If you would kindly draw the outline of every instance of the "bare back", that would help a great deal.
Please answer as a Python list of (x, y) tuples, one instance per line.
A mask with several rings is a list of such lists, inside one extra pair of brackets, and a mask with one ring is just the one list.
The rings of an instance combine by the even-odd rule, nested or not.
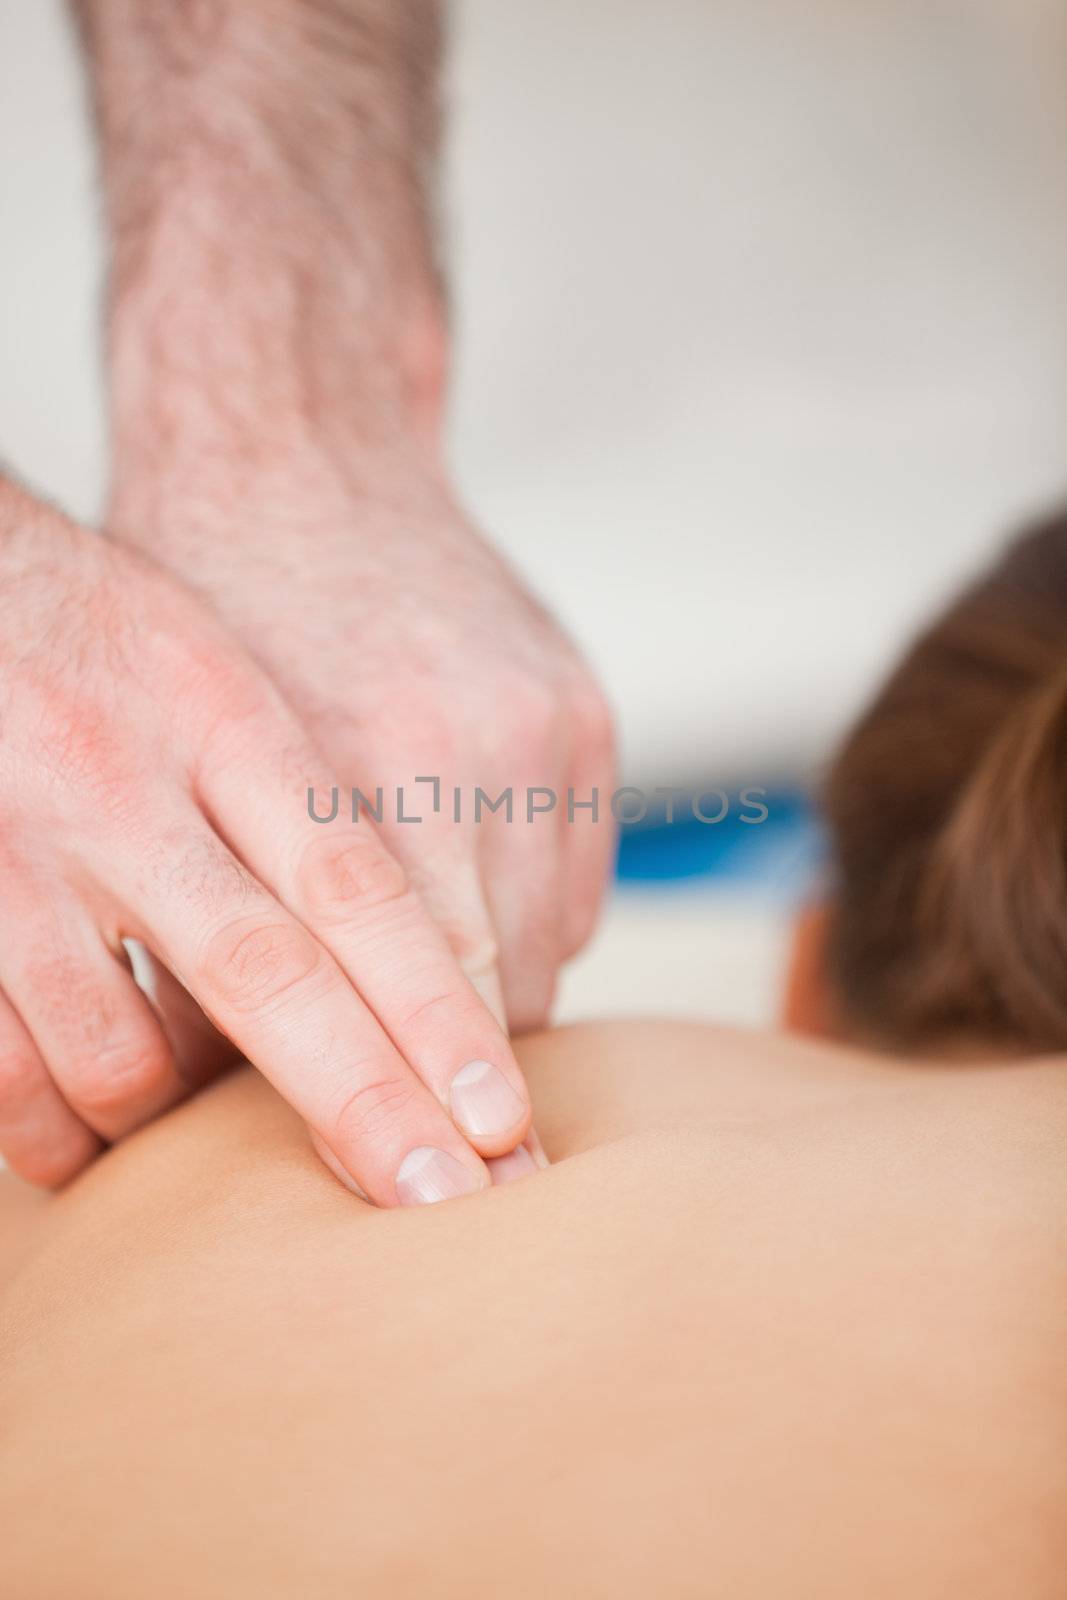
[(1067, 1568), (1067, 1390), (1062, 1359), (1067, 1323), (1067, 1076), (1061, 1061), (998, 1067), (905, 1067), (787, 1039), (675, 1025), (617, 1023), (541, 1035), (521, 1048), (552, 1170), (474, 1199), (416, 1211), (376, 1212), (340, 1189), (310, 1153), (295, 1118), (256, 1075), (241, 1072), (108, 1156), (42, 1214), (0, 1308), (0, 1539), (9, 1592), (21, 1600), (224, 1600), (535, 1596), (847, 1597), (944, 1597), (1053, 1600)]

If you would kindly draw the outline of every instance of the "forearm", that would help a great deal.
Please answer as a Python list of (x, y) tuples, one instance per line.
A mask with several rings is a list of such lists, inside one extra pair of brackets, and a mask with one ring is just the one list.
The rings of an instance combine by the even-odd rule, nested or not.
[(109, 332), (116, 486), (120, 516), (135, 483), (156, 485), (150, 521), (160, 533), (160, 506), (185, 492), (234, 492), (281, 460), (324, 457), (344, 463), (411, 438), (433, 440), (443, 384), (443, 307), (433, 248), (430, 187), (436, 146), (439, 10), (432, 0), (75, 0), (93, 70), (112, 249)]

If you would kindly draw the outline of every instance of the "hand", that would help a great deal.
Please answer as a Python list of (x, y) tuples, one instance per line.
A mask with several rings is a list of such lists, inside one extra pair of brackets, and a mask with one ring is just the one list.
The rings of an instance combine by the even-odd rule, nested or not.
[(331, 1167), (381, 1205), (436, 1199), (485, 1186), (490, 1175), (482, 1159), (509, 1153), (529, 1131), (528, 1097), (506, 1038), (462, 974), (397, 862), (366, 823), (320, 830), (307, 820), (306, 785), (314, 773), (331, 782), (321, 756), (271, 684), (192, 597), (151, 565), (75, 525), (6, 484), (0, 491), (0, 1147), (21, 1175), (49, 1185), (68, 1179), (101, 1148), (160, 1112), (187, 1091), (189, 1069), (122, 961), (123, 940), (140, 940), (305, 1118)]
[[(613, 768), (613, 733), (604, 697), (574, 647), (461, 514), (436, 473), (414, 452), (391, 471), (380, 461), (342, 478), (333, 459), (289, 449), (241, 474), (232, 460), (196, 492), (132, 466), (121, 481), (118, 521), (201, 591), (235, 635), (270, 673), (343, 780), (339, 809), (344, 817), (353, 785), (371, 800), (383, 788), (383, 840), (405, 868), (469, 978), (489, 1001), (517, 1032), (546, 1021), (559, 965), (584, 944), (594, 924), (615, 843), (610, 803)], [(513, 790), (512, 821), (502, 809), (473, 820), (475, 786), (492, 798)], [(556, 804), (527, 821), (526, 786), (552, 790)], [(440, 778), (440, 811), (434, 815), (430, 788), (412, 783), (418, 775)], [(580, 805), (568, 816), (568, 794), (586, 802), (599, 789), (599, 817)], [(404, 813), (424, 817), (418, 825), (397, 821), (397, 788), (404, 788)], [(462, 821), (454, 821), (454, 790), (461, 792)]]
[[(233, 635), (268, 669), (347, 787), (385, 791), (384, 835), (479, 989), (499, 1006), (496, 950), (510, 1025), (523, 1030), (546, 1019), (558, 965), (586, 939), (594, 920), (614, 842), (611, 815), (568, 814), (567, 792), (611, 789), (612, 734), (602, 695), (572, 646), (473, 530), (450, 495), (439, 465), (450, 344), (433, 210), (442, 7), (433, 0), (401, 5), (273, 0), (269, 7), (219, 0), (209, 16), (159, 0), (80, 0), (95, 89), (112, 247), (108, 328), (114, 485), (110, 527), (203, 592)], [(394, 791), (422, 774), (441, 777), (443, 810), (419, 825), (397, 821)], [(471, 821), (474, 785), (495, 796), (512, 787), (518, 814)], [(524, 787), (552, 788), (555, 809), (525, 821)], [(451, 790), (459, 785), (468, 800), (462, 823), (452, 822)]]

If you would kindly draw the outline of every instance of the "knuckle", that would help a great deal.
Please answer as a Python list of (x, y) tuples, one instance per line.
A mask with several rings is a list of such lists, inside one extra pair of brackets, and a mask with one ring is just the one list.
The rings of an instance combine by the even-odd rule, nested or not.
[(237, 662), (229, 655), (204, 677), (195, 696), (189, 734), (194, 772), (205, 776), (270, 751), (281, 781), (296, 794), (302, 793), (309, 771), (315, 771), (315, 758), (302, 738), (295, 717), (272, 682), (253, 665)]
[(410, 886), (406, 872), (399, 861), (376, 843), (317, 841), (307, 849), (299, 871), (301, 895), (313, 915), (326, 919), (333, 919), (382, 906), (405, 898)]
[(483, 924), (473, 924), (467, 921), (445, 919), (443, 926), (446, 941), (466, 976), (478, 976), (488, 973), (498, 965), (500, 955), (499, 944), (491, 928)]
[(75, 1061), (64, 1073), (64, 1092), (71, 1102), (92, 1116), (104, 1116), (119, 1111), (151, 1094), (163, 1080), (168, 1064), (167, 1052), (158, 1045), (141, 1045), (128, 1041), (119, 1041), (104, 1046)]
[(279, 1000), (311, 979), (323, 964), (324, 952), (311, 935), (297, 923), (273, 923), (224, 927), (213, 935), (206, 946), (202, 966), (206, 987), (224, 993), (230, 1005), (240, 1011), (251, 1011)]
[(416, 1108), (417, 1091), (414, 1081), (396, 1075), (373, 1079), (349, 1092), (331, 1119), (332, 1134), (340, 1149), (353, 1149), (385, 1141), (412, 1116)]
[(119, 729), (114, 719), (101, 715), (99, 703), (84, 694), (52, 691), (40, 697), (37, 707), (36, 744), (48, 769), (64, 780), (93, 795), (100, 803), (120, 800), (129, 776), (129, 765)]
[(235, 652), (223, 638), (205, 636), (202, 626), (193, 639), (183, 633), (171, 641), (173, 653), (170, 661), (171, 679), (179, 706), (194, 732), (201, 755), (209, 759), (226, 759), (258, 737), (264, 717), (269, 717), (275, 708), (269, 684), (255, 666)]

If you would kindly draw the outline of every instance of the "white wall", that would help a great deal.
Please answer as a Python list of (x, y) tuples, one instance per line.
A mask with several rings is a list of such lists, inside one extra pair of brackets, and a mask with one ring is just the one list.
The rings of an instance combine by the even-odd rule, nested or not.
[(586, 640), (621, 701), (632, 770), (643, 776), (813, 758), (912, 618), (1021, 509), (1067, 489), (1067, 8), (1048, 0), (535, 0), (464, 0), (455, 95), (454, 232), (463, 310), (456, 444), (461, 469), (479, 508)]
[[(1067, 222), (1063, 173), (1067, 136), (1067, 12), (1052, 0), (655, 0), (462, 0), (457, 20), (449, 225), (460, 307), (455, 458), (476, 509), (586, 642), (621, 705), (630, 773), (639, 781), (812, 762), (909, 620), (1019, 511), (1067, 486)], [(0, 454), (76, 511), (91, 516), (101, 501), (103, 440), (95, 328), (101, 269), (81, 87), (60, 0), (0, 0)]]

